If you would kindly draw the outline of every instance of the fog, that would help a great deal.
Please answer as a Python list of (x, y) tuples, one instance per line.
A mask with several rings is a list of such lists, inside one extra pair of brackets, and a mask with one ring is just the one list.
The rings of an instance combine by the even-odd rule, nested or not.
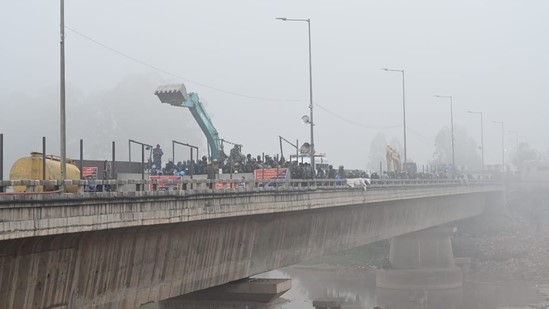
[[(548, 1), (528, 1), (294, 1), (109, 1), (99, 0), (90, 2), (66, 1), (67, 155), (78, 157), (78, 140), (84, 138), (87, 159), (106, 159), (110, 157), (110, 143), (116, 140), (118, 158), (127, 158), (127, 139), (133, 139), (169, 149), (172, 139), (205, 147), (205, 138), (187, 110), (162, 104), (153, 93), (157, 85), (184, 82), (188, 91), (198, 93), (222, 138), (244, 145), (243, 153), (276, 155), (279, 151), (278, 136), (302, 142), (309, 140), (309, 127), (300, 122), (301, 115), (308, 114), (309, 90), (307, 24), (277, 21), (274, 17), (311, 18), (315, 135), (316, 151), (327, 155), (332, 162), (351, 168), (367, 168), (371, 140), (381, 131), (389, 141), (395, 139), (403, 144), (401, 75), (395, 72), (384, 72), (380, 68), (404, 69), (406, 73), (407, 159), (423, 164), (433, 161), (436, 134), (451, 123), (449, 100), (437, 99), (432, 95), (453, 95), (454, 123), (480, 144), (479, 116), (466, 113), (471, 110), (484, 112), (485, 164), (498, 164), (501, 159), (501, 127), (492, 121), (504, 121), (506, 130), (518, 130), (518, 138), (545, 154), (549, 146), (545, 133), (548, 129), (549, 95), (546, 90), (549, 74)], [(59, 154), (59, 2), (29, 0), (25, 1), (3, 1), (0, 5), (0, 35), (2, 39), (0, 59), (0, 133), (4, 133), (5, 169), (17, 158), (41, 149), (41, 136), (48, 137), (48, 153)], [(515, 135), (505, 132), (508, 158), (514, 150)]]

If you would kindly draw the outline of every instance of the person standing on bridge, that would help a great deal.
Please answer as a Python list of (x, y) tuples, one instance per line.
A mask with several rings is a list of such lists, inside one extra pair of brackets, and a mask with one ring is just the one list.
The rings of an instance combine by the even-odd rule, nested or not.
[(163, 152), (158, 143), (156, 146), (157, 147), (153, 149), (153, 163), (155, 166), (157, 171), (161, 171), (162, 169), (162, 164), (161, 159), (163, 155)]

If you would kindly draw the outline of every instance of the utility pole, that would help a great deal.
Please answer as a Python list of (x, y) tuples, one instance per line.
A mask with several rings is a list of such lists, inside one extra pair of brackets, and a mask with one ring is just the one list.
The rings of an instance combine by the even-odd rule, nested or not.
[[(65, 46), (64, 23), (64, 0), (60, 0), (60, 153), (61, 175), (62, 180), (66, 180), (66, 135), (65, 102), (65, 51), (64, 44)], [(64, 184), (63, 186), (64, 190), (65, 188)]]
[(451, 136), (452, 156), (452, 166), (453, 176), (456, 176), (455, 157), (455, 151), (454, 136), (454, 132), (453, 111), (453, 97), (448, 95), (435, 95), (435, 97), (442, 98), (446, 98), (450, 100), (450, 110)]

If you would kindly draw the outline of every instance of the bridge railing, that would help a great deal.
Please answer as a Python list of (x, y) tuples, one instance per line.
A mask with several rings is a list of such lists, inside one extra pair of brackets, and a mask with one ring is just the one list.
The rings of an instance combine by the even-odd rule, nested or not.
[(0, 195), (60, 193), (64, 186), (69, 193), (84, 193), (107, 192), (174, 191), (201, 192), (210, 191), (229, 192), (289, 190), (344, 189), (373, 189), (397, 187), (475, 185), (494, 184), (494, 181), (455, 179), (357, 179), (280, 179), (266, 180), (244, 179), (209, 180), (205, 179), (193, 180), (137, 179), (119, 180), (22, 180), (0, 181), (0, 188), (4, 188), (5, 193), (0, 191)]

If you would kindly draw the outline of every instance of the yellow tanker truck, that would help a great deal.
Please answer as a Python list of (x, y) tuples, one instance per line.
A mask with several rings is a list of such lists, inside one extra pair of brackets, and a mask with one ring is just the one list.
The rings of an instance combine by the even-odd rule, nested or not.
[[(13, 165), (10, 171), (10, 180), (42, 180), (43, 167), (43, 153), (32, 152), (30, 157), (24, 157), (17, 160)], [(62, 180), (61, 175), (61, 167), (60, 158), (52, 155), (47, 155), (46, 158), (45, 180)], [(66, 170), (67, 175), (66, 179), (76, 180), (80, 179), (80, 171), (71, 159), (67, 159)], [(56, 187), (52, 186), (36, 186), (34, 192), (54, 191)], [(14, 192), (27, 192), (27, 186), (14, 186)], [(74, 185), (68, 185), (66, 190), (73, 193), (78, 191), (78, 186)]]

